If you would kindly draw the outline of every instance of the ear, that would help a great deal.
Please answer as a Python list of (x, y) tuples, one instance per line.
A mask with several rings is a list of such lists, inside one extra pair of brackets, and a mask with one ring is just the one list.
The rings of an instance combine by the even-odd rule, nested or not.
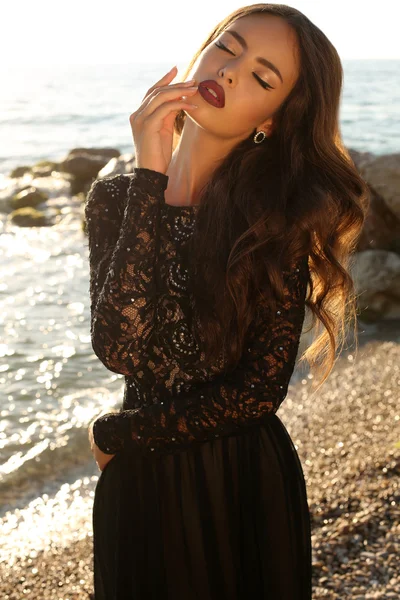
[(273, 118), (272, 117), (270, 118), (259, 126), (260, 127), (259, 131), (260, 130), (264, 131), (268, 138), (272, 134), (274, 127)]

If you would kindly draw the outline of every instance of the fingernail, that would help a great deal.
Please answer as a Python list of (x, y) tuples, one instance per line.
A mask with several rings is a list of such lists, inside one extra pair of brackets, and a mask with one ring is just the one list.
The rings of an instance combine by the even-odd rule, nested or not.
[(178, 67), (176, 65), (172, 67), (172, 69), (167, 73), (170, 73), (176, 68)]

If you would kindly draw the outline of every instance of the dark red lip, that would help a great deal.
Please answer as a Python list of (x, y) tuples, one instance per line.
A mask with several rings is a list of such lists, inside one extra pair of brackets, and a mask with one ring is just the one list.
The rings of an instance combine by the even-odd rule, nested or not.
[[(216, 81), (212, 80), (205, 80), (200, 82), (198, 87), (199, 89), (199, 93), (205, 97), (205, 99), (209, 101), (216, 106), (220, 108), (224, 107), (225, 103), (225, 95), (224, 90)], [(209, 92), (208, 92), (206, 88), (211, 88), (217, 95), (217, 99)]]

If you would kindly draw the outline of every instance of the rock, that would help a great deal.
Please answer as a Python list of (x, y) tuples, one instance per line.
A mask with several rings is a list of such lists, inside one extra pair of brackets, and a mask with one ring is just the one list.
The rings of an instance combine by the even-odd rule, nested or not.
[(10, 173), (9, 178), (18, 178), (23, 177), (26, 173), (30, 173), (34, 177), (42, 177), (51, 176), (52, 173), (59, 170), (59, 163), (54, 161), (47, 160), (40, 161), (32, 166), (23, 166), (13, 169)]
[(71, 183), (71, 193), (76, 194), (87, 189), (87, 184), (97, 177), (100, 170), (113, 158), (120, 156), (120, 151), (109, 148), (78, 148), (69, 152), (68, 156), (61, 162), (59, 167), (61, 171), (68, 173), (74, 177)]
[(378, 194), (374, 188), (367, 184), (370, 191), (370, 204), (368, 212), (357, 246), (357, 251), (361, 251), (369, 249), (376, 249), (387, 250), (400, 253), (400, 220), (392, 210), (388, 206), (384, 199)]
[(351, 149), (347, 149), (358, 171), (366, 183), (370, 193), (370, 204), (364, 227), (357, 245), (357, 251), (375, 248), (389, 250), (400, 254), (400, 207), (399, 203), (400, 185), (400, 154), (377, 156), (369, 152), (361, 152)]
[(84, 147), (80, 148), (76, 148), (71, 150), (68, 154), (69, 157), (85, 154), (96, 157), (100, 155), (104, 157), (109, 159), (120, 156), (121, 152), (117, 149), (104, 147), (96, 148), (87, 148)]
[(110, 160), (107, 164), (98, 174), (99, 178), (121, 174), (132, 173), (135, 165), (135, 154), (129, 153), (114, 158)]
[(383, 198), (389, 209), (400, 219), (400, 153), (378, 156), (372, 160), (367, 162), (363, 168), (363, 177)]
[(99, 171), (108, 161), (101, 157), (91, 157), (83, 155), (79, 156), (69, 157), (60, 164), (62, 170), (74, 176), (75, 178), (86, 181), (96, 177)]
[(366, 250), (355, 254), (351, 274), (353, 278), (356, 290), (358, 307), (361, 312), (360, 319), (368, 321), (380, 319), (395, 319), (400, 318), (400, 255), (382, 250)]
[(362, 176), (363, 176), (365, 167), (369, 164), (375, 159), (375, 154), (368, 152), (361, 152), (357, 150), (348, 148), (347, 149), (357, 169)]
[(41, 226), (48, 226), (52, 224), (44, 214), (34, 208), (30, 207), (25, 207), (13, 211), (7, 218), (14, 224), (22, 227)]
[(34, 177), (43, 177), (50, 176), (53, 172), (59, 170), (59, 163), (53, 161), (49, 161), (41, 161), (37, 163), (33, 166), (31, 170)]
[(26, 173), (31, 171), (31, 167), (29, 166), (20, 166), (18, 167), (17, 167), (11, 171), (9, 177), (12, 178), (19, 178), (21, 177)]
[(48, 199), (47, 195), (40, 191), (36, 188), (32, 186), (33, 187), (28, 187), (17, 193), (13, 196), (10, 201), (12, 209), (15, 210), (25, 207), (29, 207), (36, 208), (40, 204), (44, 202)]

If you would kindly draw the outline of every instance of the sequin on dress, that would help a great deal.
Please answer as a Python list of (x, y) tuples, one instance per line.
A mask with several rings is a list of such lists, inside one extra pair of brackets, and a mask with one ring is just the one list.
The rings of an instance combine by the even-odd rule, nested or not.
[(90, 272), (91, 338), (94, 352), (108, 370), (125, 375), (124, 397), (120, 411), (101, 415), (94, 423), (93, 436), (101, 451), (115, 455), (101, 473), (96, 489), (93, 511), (94, 586), (96, 600), (180, 599), (185, 600), (239, 600), (251, 598), (288, 600), (311, 600), (311, 535), (305, 481), (297, 452), (287, 431), (276, 413), (285, 397), (294, 368), (304, 317), (308, 267), (305, 259), (285, 273), (285, 302), (278, 304), (272, 327), (261, 307), (247, 335), (245, 350), (238, 366), (227, 376), (223, 359), (208, 369), (198, 367), (204, 351), (194, 332), (190, 285), (190, 258), (184, 250), (195, 225), (198, 206), (172, 206), (164, 201), (169, 176), (149, 169), (135, 167), (132, 174), (107, 177), (93, 183), (86, 199), (85, 212), (88, 235)]

